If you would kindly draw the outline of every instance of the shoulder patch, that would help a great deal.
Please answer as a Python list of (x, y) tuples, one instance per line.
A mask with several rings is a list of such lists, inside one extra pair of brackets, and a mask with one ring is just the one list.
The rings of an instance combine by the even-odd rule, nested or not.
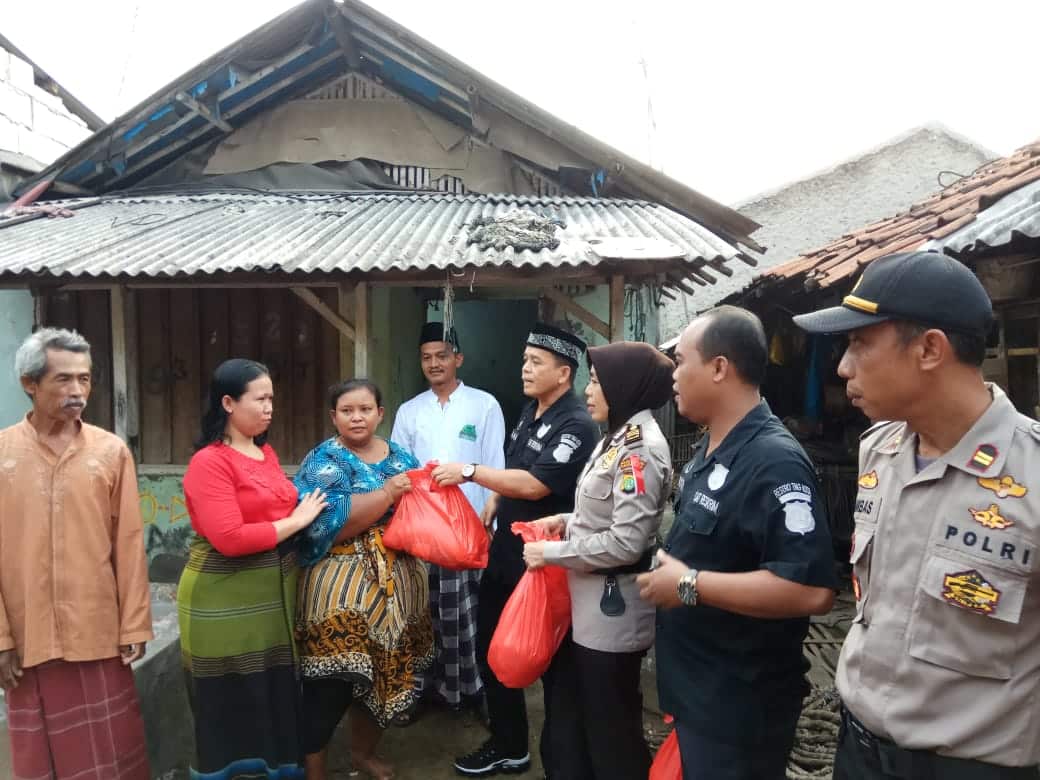
[(634, 424), (630, 424), (625, 431), (624, 438), (624, 442), (629, 445), (641, 441), (643, 438), (641, 426)]

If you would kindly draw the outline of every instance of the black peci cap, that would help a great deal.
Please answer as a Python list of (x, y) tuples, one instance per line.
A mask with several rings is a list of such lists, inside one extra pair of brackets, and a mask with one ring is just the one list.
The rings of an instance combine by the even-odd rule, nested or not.
[(992, 304), (982, 284), (969, 268), (949, 256), (933, 251), (920, 251), (885, 256), (869, 264), (850, 294), (844, 298), (842, 305), (793, 317), (795, 324), (811, 333), (842, 333), (889, 320), (903, 320), (948, 331), (974, 335), (988, 335), (992, 321)]
[(448, 328), (446, 333), (442, 322), (426, 322), (421, 331), (419, 346), (423, 345), (430, 342), (444, 342), (450, 345), (455, 353), (461, 353), (461, 348), (456, 331), (454, 327)]

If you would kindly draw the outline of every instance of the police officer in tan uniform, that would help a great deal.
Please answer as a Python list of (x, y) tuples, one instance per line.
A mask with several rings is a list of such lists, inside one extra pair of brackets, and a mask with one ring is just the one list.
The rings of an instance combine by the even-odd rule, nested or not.
[(849, 344), (839, 368), (853, 404), (878, 423), (862, 437), (852, 557), (857, 612), (838, 665), (837, 684), (845, 707), (834, 776), (838, 780), (897, 778), (956, 780), (1004, 780), (1040, 777), (1040, 622), (1037, 618), (1040, 601), (1040, 424), (1018, 412), (999, 387), (984, 382), (980, 369), (992, 316), (990, 301), (976, 277), (963, 265), (939, 253), (918, 252), (881, 258), (870, 265), (841, 306), (794, 318), (810, 333), (849, 333)]
[(672, 469), (669, 446), (651, 412), (670, 400), (674, 365), (663, 353), (646, 343), (621, 342), (589, 348), (590, 380), (585, 394), (589, 413), (595, 421), (606, 424), (607, 433), (594, 450), (578, 482), (573, 512), (537, 521), (550, 532), (564, 532), (565, 540), (527, 543), (523, 559), (532, 570), (548, 563), (566, 567), (571, 601), (573, 639), (566, 639), (555, 657), (551, 707), (553, 715), (548, 736), (552, 765), (546, 768), (551, 778), (578, 780), (646, 780), (651, 758), (643, 735), (640, 678), (641, 661), (654, 640), (655, 607), (640, 598), (636, 574), (650, 570), (652, 546), (671, 492)]

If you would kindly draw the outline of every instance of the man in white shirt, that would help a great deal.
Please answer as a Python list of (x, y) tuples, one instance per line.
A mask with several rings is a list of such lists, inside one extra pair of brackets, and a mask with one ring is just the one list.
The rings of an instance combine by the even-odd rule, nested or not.
[[(464, 360), (454, 328), (445, 331), (442, 323), (430, 322), (423, 327), (420, 342), (421, 367), (431, 388), (401, 405), (395, 418), (391, 439), (412, 453), (422, 464), (434, 460), (444, 463), (480, 464), (501, 469), (504, 465), (504, 418), (498, 402), (488, 393), (465, 385), (456, 375)], [(425, 684), (426, 690), (454, 708), (460, 707), (465, 699), (473, 699), (483, 691), (476, 661), (477, 599), (481, 570), (454, 571), (430, 564), (431, 607), (436, 639), (436, 661)], [(473, 481), (466, 481), (460, 487), (479, 516), (491, 492)]]

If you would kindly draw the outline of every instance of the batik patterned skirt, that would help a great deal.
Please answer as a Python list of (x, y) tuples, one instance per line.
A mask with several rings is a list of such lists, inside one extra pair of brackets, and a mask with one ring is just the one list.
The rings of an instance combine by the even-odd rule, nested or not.
[(296, 556), (290, 543), (281, 545), (278, 549), (241, 557), (227, 557), (216, 551), (208, 541), (198, 537), (192, 542), (189, 560), (179, 583), (178, 604), (182, 654), (195, 721), (196, 749), (193, 776), (204, 775), (207, 780), (231, 780), (235, 778), (303, 778), (298, 731), (300, 690), (293, 635), (298, 575)]
[(301, 574), (297, 632), (303, 676), (309, 679), (336, 678), (354, 683), (354, 700), (363, 704), (382, 728), (395, 718), (408, 712), (420, 698), (422, 674), (433, 661), (433, 633), (429, 610), (426, 568), (416, 558), (384, 548), (381, 527), (374, 528), (346, 543), (333, 546), (329, 554)]

